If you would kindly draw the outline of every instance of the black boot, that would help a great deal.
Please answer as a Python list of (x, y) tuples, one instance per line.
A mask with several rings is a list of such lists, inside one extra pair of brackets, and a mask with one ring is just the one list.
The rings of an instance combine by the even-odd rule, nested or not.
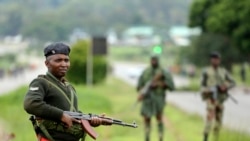
[(208, 134), (206, 133), (204, 133), (204, 137), (203, 141), (208, 141)]
[(145, 139), (145, 141), (150, 141), (150, 137), (148, 136), (146, 136)]
[(163, 141), (163, 137), (161, 137), (160, 136), (159, 141)]

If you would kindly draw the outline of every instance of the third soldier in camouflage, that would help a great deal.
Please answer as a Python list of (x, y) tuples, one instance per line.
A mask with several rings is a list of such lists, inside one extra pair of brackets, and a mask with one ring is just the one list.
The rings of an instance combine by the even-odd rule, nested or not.
[(201, 91), (202, 98), (206, 103), (207, 107), (207, 111), (205, 127), (204, 132), (204, 141), (207, 141), (208, 139), (209, 134), (213, 124), (214, 119), (215, 120), (214, 131), (214, 140), (218, 140), (219, 131), (221, 127), (223, 114), (224, 105), (223, 104), (228, 97), (228, 90), (234, 86), (235, 84), (234, 80), (232, 78), (226, 69), (220, 66), (220, 54), (216, 52), (214, 52), (210, 54), (210, 61), (211, 65), (209, 67), (205, 68), (202, 74), (201, 89), (202, 93)]

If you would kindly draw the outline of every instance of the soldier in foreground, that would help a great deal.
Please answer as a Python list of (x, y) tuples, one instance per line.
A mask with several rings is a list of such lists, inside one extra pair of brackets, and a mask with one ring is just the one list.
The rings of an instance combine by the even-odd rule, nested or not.
[(205, 122), (204, 136), (203, 141), (208, 141), (208, 137), (214, 121), (215, 119), (215, 124), (213, 129), (214, 133), (214, 140), (218, 140), (219, 136), (219, 132), (222, 124), (222, 120), (224, 108), (224, 103), (229, 96), (228, 91), (231, 88), (236, 84), (226, 69), (220, 66), (220, 60), (221, 58), (219, 53), (215, 52), (210, 54), (210, 61), (211, 65), (204, 70), (202, 74), (201, 84), (202, 98), (206, 103), (207, 107), (206, 124)]
[(160, 66), (159, 61), (157, 56), (153, 56), (152, 58), (151, 56), (151, 66), (145, 69), (139, 78), (137, 88), (138, 93), (139, 91), (138, 101), (142, 101), (141, 114), (142, 115), (144, 119), (145, 129), (145, 141), (149, 141), (150, 139), (150, 134), (151, 126), (150, 128), (151, 117), (156, 116), (156, 118), (158, 123), (159, 141), (163, 141), (164, 128), (163, 119), (163, 113), (165, 105), (166, 95), (166, 90), (174, 90), (174, 85), (171, 74), (167, 72)]
[[(77, 101), (76, 92), (72, 85), (64, 79), (64, 77), (70, 66), (69, 56), (70, 50), (69, 46), (65, 44), (61, 43), (54, 43), (47, 46), (44, 50), (44, 54), (46, 58), (45, 64), (48, 69), (47, 75), (40, 75), (36, 78), (30, 83), (29, 88), (24, 100), (24, 108), (29, 114), (34, 115), (32, 119), (36, 132), (39, 141), (78, 141), (81, 137), (84, 141), (85, 133), (82, 128), (81, 120), (72, 117), (63, 111), (68, 111), (79, 112), (78, 107)], [(99, 117), (94, 117), (89, 120), (90, 125), (95, 127), (101, 125), (102, 121)]]

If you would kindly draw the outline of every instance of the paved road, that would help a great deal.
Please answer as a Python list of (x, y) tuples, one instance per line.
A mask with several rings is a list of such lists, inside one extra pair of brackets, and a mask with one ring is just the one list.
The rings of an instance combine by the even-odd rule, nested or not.
[[(230, 128), (250, 133), (250, 113), (248, 108), (250, 108), (250, 94), (248, 94), (244, 93), (241, 89), (233, 89), (231, 92), (234, 96), (239, 102), (239, 104), (236, 104), (229, 100), (225, 103), (224, 125)], [(170, 92), (167, 97), (167, 101), (190, 113), (197, 114), (203, 117), (205, 117), (205, 106), (197, 92)], [(136, 81), (139, 75), (145, 67), (145, 65), (141, 65), (125, 63), (113, 63), (113, 72), (115, 76), (124, 80), (130, 84), (134, 86), (136, 85)], [(188, 81), (183, 78), (174, 76), (174, 81), (177, 86), (182, 86), (188, 84)]]
[(10, 91), (15, 89), (23, 85), (28, 84), (36, 77), (37, 77), (38, 74), (42, 74), (46, 73), (46, 67), (44, 66), (39, 66), (37, 69), (33, 70), (27, 70), (23, 72), (25, 73), (18, 75), (20, 76), (14, 77), (6, 77), (2, 79), (0, 79), (0, 95), (3, 95)]

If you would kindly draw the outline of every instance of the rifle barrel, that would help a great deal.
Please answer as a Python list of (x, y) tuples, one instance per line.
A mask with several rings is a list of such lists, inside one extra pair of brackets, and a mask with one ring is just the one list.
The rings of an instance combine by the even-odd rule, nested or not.
[(131, 124), (122, 122), (112, 122), (112, 124), (124, 126), (130, 127), (137, 128), (138, 126), (135, 122)]

